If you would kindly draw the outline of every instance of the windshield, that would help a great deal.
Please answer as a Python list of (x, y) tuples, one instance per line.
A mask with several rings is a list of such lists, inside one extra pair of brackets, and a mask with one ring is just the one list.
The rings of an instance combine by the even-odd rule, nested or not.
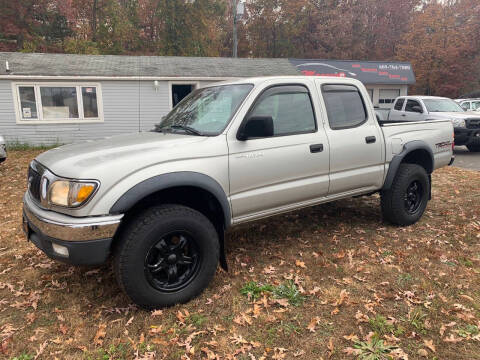
[(424, 99), (423, 101), (429, 113), (430, 112), (464, 112), (464, 109), (451, 99)]
[(155, 131), (164, 132), (183, 132), (194, 135), (218, 135), (224, 130), (233, 115), (239, 106), (254, 86), (250, 84), (237, 84), (233, 85), (225, 85), (202, 88), (193, 92), (185, 98), (163, 119), (161, 123), (155, 126)]

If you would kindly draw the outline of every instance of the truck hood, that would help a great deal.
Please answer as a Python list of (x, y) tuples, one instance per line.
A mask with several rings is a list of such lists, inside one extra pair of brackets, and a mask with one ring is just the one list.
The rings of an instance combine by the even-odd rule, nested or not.
[(144, 132), (114, 136), (99, 140), (91, 141), (85, 141), (52, 149), (39, 155), (36, 160), (45, 166), (58, 176), (70, 178), (91, 179), (97, 179), (112, 172), (120, 172), (127, 174), (141, 168), (167, 161), (188, 157), (193, 157), (202, 152), (198, 150), (198, 144), (207, 141), (208, 137), (195, 136), (169, 133)]
[(480, 118), (480, 114), (479, 113), (471, 112), (429, 112), (430, 115), (434, 115), (436, 118), (445, 119), (466, 119), (474, 117), (476, 118)]

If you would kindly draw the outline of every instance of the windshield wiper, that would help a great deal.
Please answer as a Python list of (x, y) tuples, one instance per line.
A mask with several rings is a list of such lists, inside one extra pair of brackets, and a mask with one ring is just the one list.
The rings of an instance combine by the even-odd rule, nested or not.
[(186, 125), (175, 124), (170, 126), (170, 129), (179, 129), (184, 130), (189, 133), (192, 134), (199, 136), (203, 136), (204, 134), (201, 132), (191, 127)]

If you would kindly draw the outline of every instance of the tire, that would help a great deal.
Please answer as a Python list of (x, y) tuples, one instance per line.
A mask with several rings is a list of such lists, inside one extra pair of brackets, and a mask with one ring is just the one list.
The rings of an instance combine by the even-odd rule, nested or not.
[(397, 173), (389, 190), (382, 191), (381, 196), (381, 207), (384, 220), (396, 225), (405, 226), (416, 223), (422, 216), (427, 205), (430, 195), (430, 181), (426, 170), (421, 166), (414, 164), (401, 164), (398, 169)]
[(162, 205), (147, 209), (131, 222), (121, 235), (120, 241), (115, 251), (114, 268), (117, 280), (121, 288), (133, 302), (144, 309), (152, 309), (171, 306), (180, 303), (184, 303), (199, 295), (209, 284), (215, 273), (219, 259), (219, 242), (218, 235), (212, 223), (201, 213), (188, 207), (177, 205)]
[(480, 144), (469, 144), (471, 145), (467, 145), (468, 150), (471, 152), (480, 152)]

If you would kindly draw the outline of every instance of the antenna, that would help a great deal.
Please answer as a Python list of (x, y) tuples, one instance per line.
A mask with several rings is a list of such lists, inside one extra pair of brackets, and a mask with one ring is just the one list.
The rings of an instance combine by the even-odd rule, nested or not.
[(7, 73), (11, 71), (9, 67), (9, 65), (8, 61), (5, 61), (6, 73), (7, 71)]

